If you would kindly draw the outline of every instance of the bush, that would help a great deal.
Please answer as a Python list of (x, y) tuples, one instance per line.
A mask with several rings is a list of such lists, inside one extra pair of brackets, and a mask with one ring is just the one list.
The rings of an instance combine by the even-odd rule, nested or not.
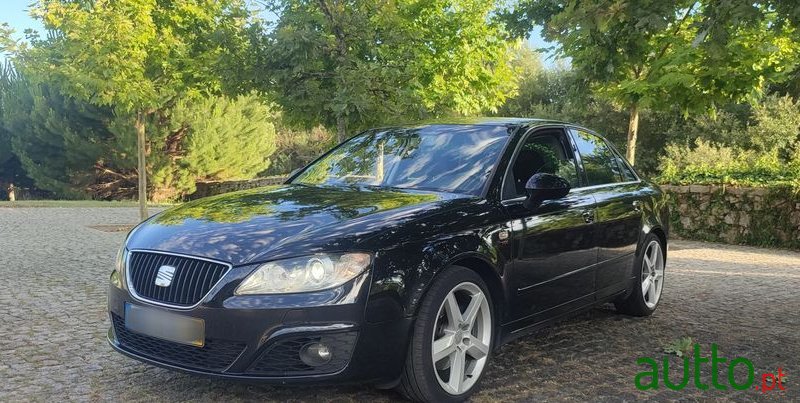
[(792, 159), (794, 153), (800, 150), (800, 102), (795, 102), (791, 97), (785, 96), (769, 95), (761, 103), (752, 109), (751, 120), (746, 130), (750, 148), (763, 152), (777, 151), (783, 159)]
[(165, 115), (168, 124), (157, 122), (161, 129), (149, 140), (156, 152), (151, 153), (152, 189), (151, 199), (155, 201), (169, 201), (194, 192), (196, 182), (206, 180), (231, 180), (252, 178), (270, 166), (270, 158), (276, 148), (273, 112), (254, 95), (231, 98), (222, 96), (180, 101)]
[(331, 148), (336, 144), (335, 135), (323, 127), (319, 126), (309, 130), (294, 129), (280, 123), (276, 123), (276, 151), (272, 158), (272, 162), (269, 168), (261, 172), (258, 176), (268, 176), (288, 174), (294, 170), (304, 166)]
[(800, 189), (800, 155), (795, 155), (788, 162), (779, 157), (777, 150), (766, 153), (725, 146), (717, 146), (702, 140), (696, 140), (692, 147), (673, 145), (667, 147), (659, 165), (661, 173), (657, 180), (663, 183), (676, 184), (710, 184), (752, 186), (787, 186)]

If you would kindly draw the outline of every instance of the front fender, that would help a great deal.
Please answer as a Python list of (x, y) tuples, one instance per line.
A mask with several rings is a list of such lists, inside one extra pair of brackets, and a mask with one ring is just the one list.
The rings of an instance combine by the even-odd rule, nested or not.
[(499, 239), (498, 234), (502, 229), (499, 225), (481, 230), (477, 230), (441, 238), (433, 241), (412, 243), (381, 251), (376, 256), (369, 304), (367, 308), (366, 317), (367, 322), (377, 322), (415, 316), (420, 304), (431, 284), (439, 273), (451, 265), (461, 262), (473, 262), (483, 266), (482, 275), (491, 275), (495, 284), (502, 284), (508, 255), (503, 249), (506, 245)]

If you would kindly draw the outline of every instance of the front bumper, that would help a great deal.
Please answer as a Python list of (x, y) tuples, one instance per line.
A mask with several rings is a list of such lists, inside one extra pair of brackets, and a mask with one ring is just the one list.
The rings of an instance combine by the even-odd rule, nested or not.
[[(363, 286), (351, 303), (304, 307), (295, 299), (283, 306), (278, 303), (246, 305), (232, 297), (228, 299), (213, 298), (191, 309), (177, 309), (158, 306), (135, 299), (126, 291), (112, 285), (109, 290), (108, 305), (112, 325), (108, 334), (108, 339), (113, 348), (128, 356), (147, 363), (191, 373), (235, 379), (247, 379), (281, 383), (311, 382), (316, 383), (365, 382), (386, 383), (397, 379), (401, 373), (412, 322), (410, 317), (377, 323), (367, 323), (364, 319), (369, 287)], [(201, 319), (205, 322), (205, 346), (197, 347), (180, 344), (133, 332), (124, 326), (125, 304), (145, 306)], [(324, 365), (308, 366), (299, 357), (299, 351), (307, 344), (321, 342), (330, 347), (332, 359)]]

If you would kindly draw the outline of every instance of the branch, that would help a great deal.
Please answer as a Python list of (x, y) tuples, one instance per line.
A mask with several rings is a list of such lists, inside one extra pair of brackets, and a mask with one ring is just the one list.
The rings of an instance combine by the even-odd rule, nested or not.
[(337, 53), (340, 58), (343, 58), (347, 53), (347, 49), (345, 40), (345, 36), (344, 32), (341, 27), (336, 21), (332, 12), (328, 5), (326, 0), (318, 0), (318, 2), (322, 11), (329, 23), (336, 39), (337, 45)]
[[(685, 21), (694, 9), (697, 4), (696, 0), (692, 5), (688, 7), (686, 12), (680, 20), (676, 23), (674, 31), (672, 35), (673, 36), (677, 35), (681, 27)], [(670, 47), (671, 42), (667, 42), (662, 48), (657, 57), (652, 61), (654, 62), (662, 58)], [(654, 69), (649, 69), (644, 78), (646, 81), (654, 70)]]

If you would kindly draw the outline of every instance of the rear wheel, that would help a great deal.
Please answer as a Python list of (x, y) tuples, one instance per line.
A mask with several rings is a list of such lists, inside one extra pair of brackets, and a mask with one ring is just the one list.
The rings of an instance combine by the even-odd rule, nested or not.
[(645, 249), (637, 261), (637, 276), (631, 293), (626, 299), (615, 302), (617, 310), (623, 313), (635, 316), (649, 316), (654, 312), (658, 305), (663, 290), (665, 262), (664, 248), (659, 238), (653, 234), (649, 234), (645, 240)]
[(481, 277), (473, 271), (463, 267), (454, 266), (444, 271), (431, 287), (420, 308), (399, 390), (409, 398), (416, 401), (433, 402), (463, 401), (471, 395), (476, 389), (490, 357), (493, 340), (493, 319), (491, 298)]

